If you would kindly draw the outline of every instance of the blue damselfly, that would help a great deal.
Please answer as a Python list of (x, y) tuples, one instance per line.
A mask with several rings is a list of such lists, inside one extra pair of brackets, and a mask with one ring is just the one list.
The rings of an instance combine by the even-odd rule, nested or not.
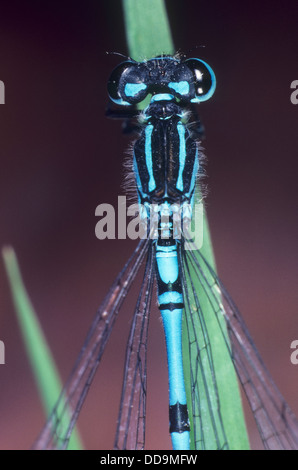
[[(190, 445), (198, 450), (207, 448), (204, 426), (190, 425), (184, 379), (181, 337), (183, 311), (190, 341), (190, 350), (191, 412), (197, 416), (202, 416), (202, 396), (206, 397), (214, 448), (229, 449), (219, 398), (216, 371), (201, 301), (202, 296), (208, 299), (209, 308), (217, 323), (227, 352), (232, 361), (253, 413), (265, 448), (272, 449), (298, 449), (298, 425), (295, 417), (273, 382), (258, 353), (239, 312), (212, 267), (195, 244), (190, 250), (186, 245), (189, 241), (197, 178), (201, 165), (200, 141), (204, 132), (193, 105), (211, 97), (215, 89), (215, 76), (210, 66), (200, 59), (161, 56), (142, 62), (135, 62), (131, 58), (122, 63), (112, 72), (108, 84), (109, 98), (119, 107), (109, 112), (110, 116), (124, 118), (130, 130), (137, 130), (138, 136), (134, 146), (132, 164), (141, 220), (147, 222), (147, 236), (140, 241), (135, 251), (116, 279), (97, 313), (77, 362), (60, 398), (36, 444), (36, 448), (66, 448), (70, 435), (79, 413), (125, 297), (144, 263), (145, 269), (127, 347), (124, 379), (115, 442), (115, 449), (143, 449), (145, 444), (146, 390), (146, 346), (148, 322), (155, 277), (157, 286), (158, 302), (164, 326), (167, 346), (169, 375), (169, 399), (170, 431), (174, 449), (188, 449)], [(150, 94), (150, 102), (144, 111), (139, 111), (137, 107)], [(152, 207), (158, 223), (151, 224)], [(211, 395), (207, 378), (212, 382), (213, 391)], [(178, 231), (175, 222), (177, 213), (180, 224)], [(201, 388), (196, 385), (200, 376)], [(198, 321), (201, 333), (197, 333)]]

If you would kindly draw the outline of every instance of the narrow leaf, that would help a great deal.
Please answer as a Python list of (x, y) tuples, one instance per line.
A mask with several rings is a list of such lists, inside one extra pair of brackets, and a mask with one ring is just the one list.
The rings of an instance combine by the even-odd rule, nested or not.
[(171, 36), (170, 29), (165, 7), (163, 0), (123, 0), (124, 17), (129, 54), (135, 60), (140, 61), (151, 58), (162, 53), (167, 54), (174, 54), (174, 46)]
[[(48, 416), (54, 406), (62, 389), (62, 385), (52, 355), (48, 346), (40, 324), (31, 302), (25, 289), (15, 253), (12, 247), (4, 247), (2, 251), (3, 258), (15, 309), (27, 352), (42, 401), (45, 412)], [(74, 432), (69, 445), (69, 449), (79, 449), (83, 448), (77, 432)]]

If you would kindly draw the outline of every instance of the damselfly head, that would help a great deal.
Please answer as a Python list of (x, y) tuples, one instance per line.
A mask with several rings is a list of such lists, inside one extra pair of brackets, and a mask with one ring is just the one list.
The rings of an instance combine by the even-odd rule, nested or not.
[[(190, 104), (208, 100), (214, 93), (216, 86), (216, 80), (214, 72), (207, 63), (199, 59), (193, 58), (185, 60), (181, 60), (170, 56), (159, 56), (143, 62), (136, 62), (128, 60), (118, 65), (113, 71), (108, 82), (108, 91), (110, 99), (115, 103), (121, 106), (127, 106), (134, 105), (141, 102), (149, 95), (155, 96), (154, 101), (159, 100), (164, 100), (175, 101), (181, 103), (185, 106)], [(161, 96), (161, 98), (156, 98), (156, 96)]]

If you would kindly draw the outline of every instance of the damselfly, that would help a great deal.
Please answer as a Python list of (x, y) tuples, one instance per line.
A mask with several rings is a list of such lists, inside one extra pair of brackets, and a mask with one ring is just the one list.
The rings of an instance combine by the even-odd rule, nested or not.
[[(201, 416), (207, 411), (202, 409), (202, 401), (207, 406), (214, 448), (229, 449), (219, 398), (216, 371), (202, 304), (202, 297), (208, 300), (209, 312), (218, 324), (223, 343), (234, 366), (252, 410), (265, 448), (272, 449), (298, 449), (298, 425), (295, 417), (273, 382), (262, 361), (236, 307), (211, 266), (196, 246), (187, 247), (195, 201), (196, 182), (201, 165), (200, 141), (202, 136), (202, 129), (193, 105), (210, 98), (215, 90), (215, 76), (210, 66), (200, 59), (160, 56), (143, 62), (136, 62), (130, 59), (120, 64), (112, 73), (108, 83), (109, 98), (120, 108), (113, 115), (126, 119), (129, 124), (137, 120), (138, 138), (134, 144), (132, 166), (140, 210), (140, 219), (144, 222), (152, 222), (152, 212), (155, 216), (155, 224), (147, 224), (146, 237), (140, 241), (135, 251), (116, 279), (97, 314), (73, 371), (49, 419), (34, 448), (66, 448), (70, 436), (124, 299), (145, 260), (145, 272), (135, 310), (127, 348), (123, 386), (115, 442), (115, 449), (143, 449), (145, 440), (146, 394), (146, 345), (148, 321), (154, 281), (156, 277), (159, 307), (163, 321), (167, 347), (169, 383), (169, 410), (170, 432), (174, 449), (189, 449), (190, 443), (195, 448), (207, 448), (204, 425), (190, 424), (188, 409), (196, 416)], [(183, 315), (190, 340), (188, 353), (190, 357), (189, 372), (183, 368), (181, 334)], [(191, 404), (187, 404), (185, 386), (186, 371), (191, 383)], [(137, 105), (149, 96), (150, 100), (144, 111), (139, 111)], [(176, 225), (177, 219), (180, 223), (178, 230)]]

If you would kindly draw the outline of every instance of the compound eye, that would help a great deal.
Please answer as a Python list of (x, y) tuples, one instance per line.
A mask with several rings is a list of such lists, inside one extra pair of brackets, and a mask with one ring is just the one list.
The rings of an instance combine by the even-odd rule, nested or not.
[(127, 61), (118, 65), (112, 72), (109, 78), (107, 86), (109, 96), (111, 100), (115, 103), (119, 105), (127, 105), (131, 104), (124, 100), (123, 93), (123, 87), (122, 83), (123, 81), (123, 77), (132, 66), (134, 66), (133, 62)]
[(147, 89), (148, 88), (145, 82), (144, 70), (140, 66), (140, 64), (131, 61), (127, 61), (120, 64), (113, 71), (108, 82), (108, 93), (111, 100), (116, 104), (125, 106), (138, 103), (145, 99), (148, 92)]
[(189, 68), (193, 75), (193, 83), (195, 90), (195, 97), (190, 101), (196, 103), (208, 100), (213, 94), (215, 90), (216, 86), (216, 78), (214, 73), (211, 67), (205, 62), (199, 59), (193, 58), (185, 61), (184, 64)]

